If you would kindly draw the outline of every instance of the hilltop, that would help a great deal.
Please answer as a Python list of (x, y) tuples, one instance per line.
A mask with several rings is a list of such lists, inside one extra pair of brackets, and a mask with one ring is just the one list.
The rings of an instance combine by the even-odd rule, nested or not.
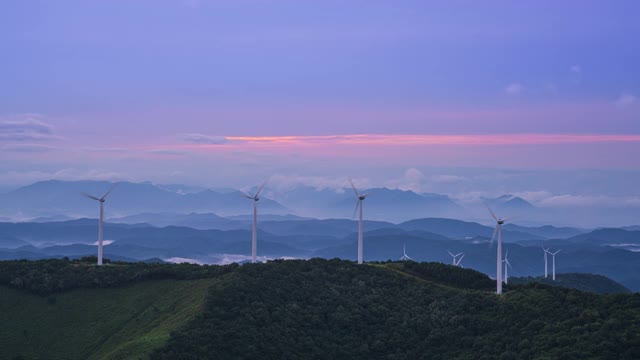
[(0, 329), (0, 358), (11, 358), (20, 354), (26, 358), (59, 357), (73, 359), (147, 358), (158, 359), (262, 359), (266, 358), (363, 359), (532, 359), (549, 358), (580, 359), (591, 358), (632, 359), (640, 357), (640, 294), (600, 295), (541, 284), (509, 285), (504, 296), (494, 295), (495, 283), (482, 273), (438, 263), (391, 262), (357, 265), (350, 261), (313, 259), (306, 261), (274, 261), (264, 264), (213, 266), (115, 263), (99, 268), (80, 261), (57, 260), (0, 262), (0, 316), (3, 324), (11, 324)]
[(577, 289), (583, 291), (591, 292), (601, 294), (630, 293), (631, 291), (624, 286), (613, 280), (604, 276), (595, 274), (573, 273), (562, 273), (556, 275), (556, 281), (552, 280), (551, 277), (546, 278), (542, 277), (521, 277), (509, 278), (509, 284), (523, 284), (535, 282), (555, 286), (559, 286)]

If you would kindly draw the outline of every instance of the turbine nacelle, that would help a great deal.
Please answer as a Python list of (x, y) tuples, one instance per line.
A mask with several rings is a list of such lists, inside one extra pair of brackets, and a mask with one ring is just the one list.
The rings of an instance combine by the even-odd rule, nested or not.
[(255, 202), (259, 201), (260, 200), (260, 196), (259, 196), (266, 184), (266, 180), (258, 189), (255, 194), (255, 195), (252, 196), (246, 193), (242, 193), (242, 197), (243, 195), (245, 198), (253, 200)]

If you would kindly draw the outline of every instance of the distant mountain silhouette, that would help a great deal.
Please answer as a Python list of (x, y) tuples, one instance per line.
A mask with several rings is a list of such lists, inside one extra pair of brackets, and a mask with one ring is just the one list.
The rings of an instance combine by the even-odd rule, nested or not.
[[(82, 196), (81, 191), (100, 197), (113, 186), (117, 185), (116, 189), (110, 194), (105, 206), (106, 217), (117, 217), (161, 210), (169, 210), (176, 213), (205, 212), (213, 212), (224, 215), (248, 214), (252, 211), (251, 202), (243, 198), (240, 191), (223, 193), (210, 190), (182, 193), (171, 191), (161, 185), (155, 185), (149, 182), (136, 183), (126, 182), (113, 183), (101, 181), (58, 181), (52, 180), (39, 182), (17, 189), (6, 194), (0, 194), (0, 201), (3, 205), (0, 214), (7, 216), (14, 216), (19, 213), (21, 216), (42, 217), (63, 215), (75, 217), (98, 216), (98, 207), (95, 202)], [(259, 205), (262, 213), (285, 214), (290, 212), (282, 205), (267, 198), (262, 198)], [(168, 189), (174, 189), (173, 185)]]
[(539, 237), (550, 239), (559, 239), (568, 238), (585, 233), (590, 231), (586, 229), (575, 228), (571, 227), (557, 227), (549, 225), (534, 227), (530, 227), (513, 224), (505, 224), (503, 229), (511, 231), (516, 231), (530, 234), (535, 235)]
[[(486, 226), (473, 222), (467, 222), (453, 219), (435, 218), (427, 218), (423, 219), (415, 219), (399, 224), (398, 227), (407, 230), (423, 230), (449, 237), (455, 239), (469, 239), (480, 236), (490, 239), (494, 231), (493, 227)], [(539, 240), (543, 237), (520, 231), (510, 231), (503, 227), (503, 240), (506, 242), (514, 242), (526, 240)]]

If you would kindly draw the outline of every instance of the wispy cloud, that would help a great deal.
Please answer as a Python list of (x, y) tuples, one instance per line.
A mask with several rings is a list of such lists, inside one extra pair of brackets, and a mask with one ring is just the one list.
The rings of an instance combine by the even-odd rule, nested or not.
[(505, 89), (505, 92), (510, 95), (516, 95), (521, 94), (524, 90), (525, 89), (523, 85), (519, 83), (512, 83), (508, 85), (507, 85)]
[(98, 169), (90, 169), (88, 170), (72, 168), (66, 168), (54, 171), (41, 171), (37, 170), (29, 171), (14, 171), (0, 172), (0, 183), (9, 184), (26, 184), (44, 180), (66, 180), (70, 181), (79, 180), (103, 180), (112, 181), (125, 179), (132, 180), (136, 180), (129, 175), (113, 171)]
[(11, 144), (6, 144), (1, 147), (3, 151), (12, 152), (25, 152), (29, 153), (34, 152), (46, 152), (58, 150), (60, 148), (52, 146), (40, 144), (19, 143), (15, 144), (13, 143)]
[(188, 154), (188, 152), (184, 150), (172, 148), (156, 148), (158, 149), (153, 149), (147, 150), (147, 153), (154, 154), (162, 155), (177, 156), (183, 156)]
[(59, 137), (54, 134), (53, 126), (41, 120), (41, 116), (36, 114), (22, 114), (9, 119), (0, 120), (0, 140), (15, 141), (33, 141), (59, 139)]
[(578, 144), (628, 142), (640, 142), (640, 135), (630, 134), (511, 134), (467, 135), (420, 135), (398, 134), (353, 134), (351, 135), (300, 136), (258, 136), (254, 137), (234, 136), (225, 137), (230, 141), (239, 141), (251, 144), (292, 145), (379, 145), (402, 146), (425, 145), (471, 145), (478, 146), (501, 145), (532, 145), (555, 144)]
[(81, 150), (93, 153), (124, 153), (130, 151), (131, 151), (131, 149), (116, 147), (85, 147)]
[(193, 133), (185, 134), (180, 135), (181, 140), (189, 143), (198, 144), (204, 144), (213, 145), (224, 144), (229, 142), (228, 138), (221, 136), (215, 136)]
[(631, 105), (637, 102), (638, 101), (637, 97), (629, 93), (624, 93), (620, 95), (620, 96), (615, 102), (616, 105), (623, 107)]

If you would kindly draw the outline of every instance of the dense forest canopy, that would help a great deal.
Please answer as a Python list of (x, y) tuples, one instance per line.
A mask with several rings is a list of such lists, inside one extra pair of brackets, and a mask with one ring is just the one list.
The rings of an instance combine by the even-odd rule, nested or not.
[(314, 259), (225, 266), (213, 266), (131, 263), (113, 263), (99, 267), (90, 264), (91, 258), (78, 261), (58, 260), (0, 262), (0, 284), (44, 296), (81, 288), (105, 288), (109, 291), (149, 280), (180, 281), (188, 279), (218, 279), (208, 283), (208, 293), (196, 314), (172, 332), (168, 340), (150, 350), (152, 359), (298, 359), (303, 358), (324, 359), (640, 359), (640, 294), (601, 295), (537, 283), (507, 286), (502, 296), (495, 295), (495, 282), (479, 272), (439, 263), (395, 262), (356, 264), (350, 261)]

